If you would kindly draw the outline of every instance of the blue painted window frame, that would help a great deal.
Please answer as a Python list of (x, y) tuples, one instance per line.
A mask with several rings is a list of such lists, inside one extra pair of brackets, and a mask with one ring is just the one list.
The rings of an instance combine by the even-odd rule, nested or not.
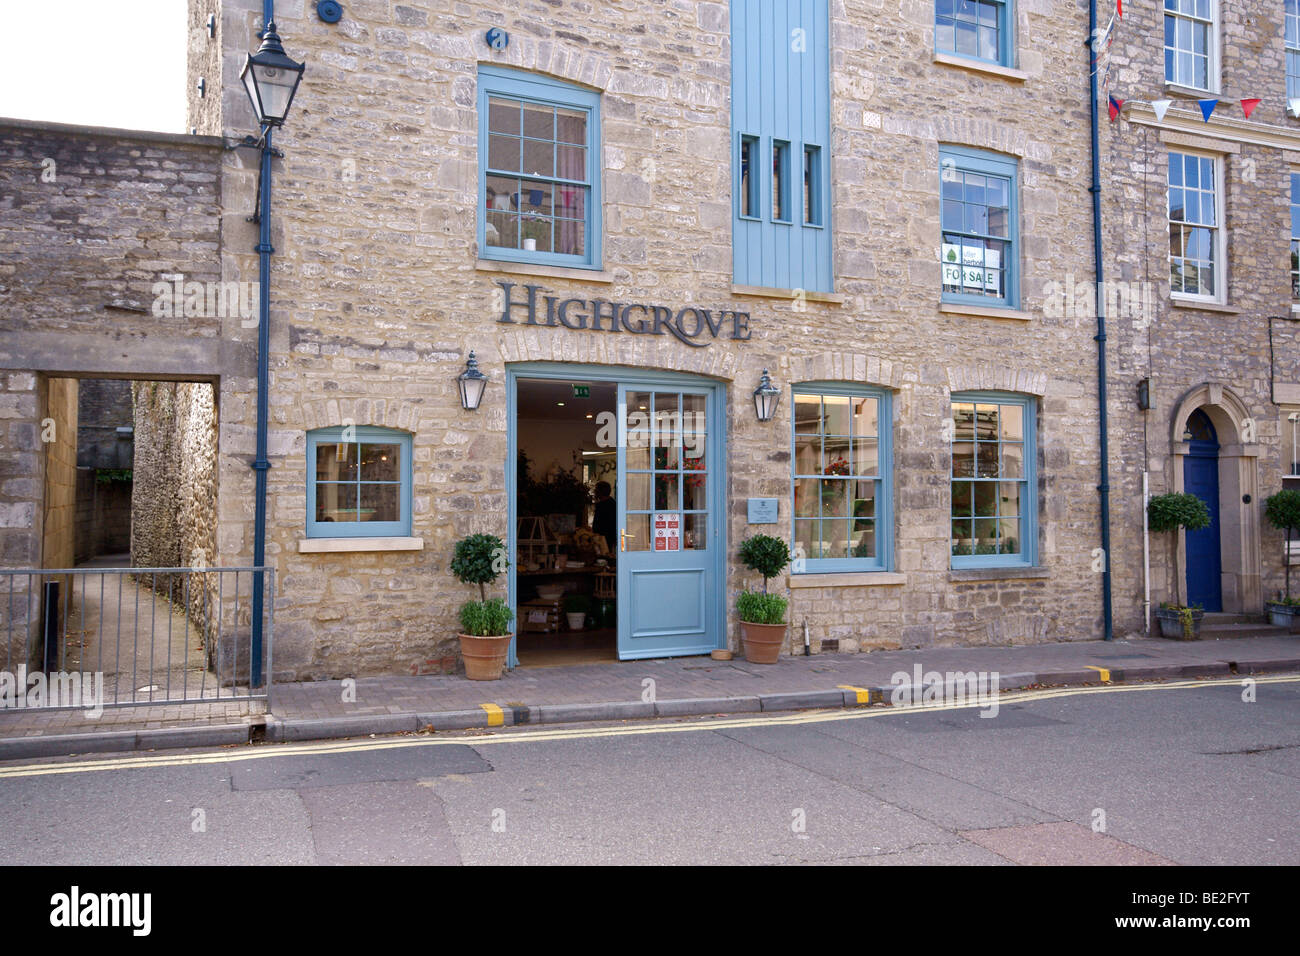
[(784, 225), (794, 225), (791, 192), (791, 144), (788, 140), (772, 139), (772, 146), (772, 207), (769, 213), (772, 223)]
[[(936, 52), (981, 62), (986, 62), (1008, 67), (1014, 67), (1014, 24), (1015, 18), (1014, 13), (1013, 0), (982, 0), (999, 7), (997, 19), (999, 46), (997, 58), (992, 58), (959, 52), (954, 48), (949, 48), (943, 45), (941, 31), (938, 21), (941, 9), (945, 7), (943, 0), (936, 0), (934, 15), (935, 48)], [(955, 9), (954, 4), (960, 4), (963, 0), (953, 0), (946, 5), (950, 9)]]
[(803, 148), (804, 178), (803, 225), (810, 228), (819, 228), (824, 225), (823, 198), (825, 189), (821, 146), (805, 143)]
[(307, 433), (306, 451), (307, 467), (306, 496), (306, 533), (309, 538), (375, 537), (410, 537), (413, 499), (412, 488), (413, 464), (412, 460), (413, 436), (408, 432), (370, 426), (353, 426), (353, 444), (372, 443), (399, 444), (402, 450), (401, 488), (399, 493), (400, 507), (400, 520), (395, 522), (321, 522), (316, 520), (316, 447), (321, 444), (343, 443), (345, 427), (334, 427), (312, 430)]
[(949, 444), (950, 515), (947, 532), (952, 569), (987, 568), (1005, 567), (1010, 568), (1033, 567), (1037, 565), (1038, 516), (1037, 471), (1037, 400), (1032, 396), (1008, 392), (972, 391), (951, 394), (949, 413), (955, 422), (955, 406), (959, 403), (992, 404), (1022, 408), (1023, 477), (1019, 479), (995, 479), (999, 481), (1017, 481), (1022, 485), (1019, 526), (1021, 549), (1020, 554), (970, 555), (952, 554), (952, 494), (953, 483), (957, 481), (976, 481), (973, 477), (957, 477), (953, 475), (951, 446), (959, 440), (955, 432)]
[[(600, 94), (549, 78), (511, 69), (481, 64), (478, 71), (478, 189), (476, 199), (476, 237), (480, 258), (496, 261), (518, 262), (599, 270), (602, 266), (601, 132), (600, 109)], [(584, 256), (489, 246), (486, 241), (486, 191), (488, 172), (489, 98), (494, 95), (587, 113), (586, 175), (589, 192), (586, 210)]]
[(1006, 257), (1004, 281), (1006, 294), (1002, 298), (944, 291), (940, 281), (941, 301), (950, 303), (1013, 309), (1018, 308), (1020, 299), (1020, 254), (1021, 246), (1019, 234), (1019, 163), (1014, 157), (952, 145), (941, 145), (939, 151), (940, 249), (946, 232), (974, 235), (963, 230), (945, 229), (943, 221), (943, 197), (944, 175), (950, 169), (1009, 179), (1008, 236), (1009, 252)]
[[(738, 178), (736, 190), (737, 200), (736, 214), (738, 218), (750, 221), (761, 221), (761, 199), (762, 193), (761, 178), (764, 167), (762, 156), (762, 145), (760, 137), (747, 134), (739, 134), (736, 166)], [(744, 211), (747, 206), (749, 212)]]
[(794, 506), (796, 481), (800, 478), (817, 478), (817, 476), (797, 474), (795, 400), (796, 395), (825, 395), (854, 398), (871, 398), (877, 401), (878, 476), (877, 480), (875, 525), (877, 553), (875, 558), (797, 558), (792, 564), (792, 574), (889, 571), (893, 569), (894, 549), (893, 528), (894, 524), (893, 443), (893, 421), (892, 392), (884, 388), (834, 381), (813, 381), (795, 384), (791, 387), (790, 402), (791, 413), (790, 442), (791, 477), (790, 491), (791, 531), (790, 548), (793, 555), (797, 546), (797, 520)]

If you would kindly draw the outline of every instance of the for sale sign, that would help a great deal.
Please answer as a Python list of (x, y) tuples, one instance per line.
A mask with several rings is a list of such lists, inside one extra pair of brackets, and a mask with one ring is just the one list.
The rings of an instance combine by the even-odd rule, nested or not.
[(657, 513), (653, 515), (654, 551), (680, 551), (681, 523), (681, 516), (677, 513)]

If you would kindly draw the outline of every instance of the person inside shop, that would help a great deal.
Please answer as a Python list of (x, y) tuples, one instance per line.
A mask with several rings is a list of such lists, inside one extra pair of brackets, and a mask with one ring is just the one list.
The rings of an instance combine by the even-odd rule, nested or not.
[(598, 481), (594, 487), (595, 499), (592, 526), (593, 532), (604, 537), (612, 554), (615, 550), (616, 526), (617, 522), (615, 501), (612, 496), (612, 487), (607, 481)]

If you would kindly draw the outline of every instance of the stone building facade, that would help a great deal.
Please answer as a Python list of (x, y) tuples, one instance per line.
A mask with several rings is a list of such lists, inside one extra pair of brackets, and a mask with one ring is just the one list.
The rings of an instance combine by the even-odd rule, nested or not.
[[(526, 376), (709, 395), (711, 504), (703, 511), (715, 564), (700, 601), (716, 609), (703, 643), (737, 648), (736, 594), (759, 581), (736, 561), (738, 543), (757, 530), (802, 543), (800, 489), (827, 496), (840, 464), (797, 477), (807, 396), (868, 398), (881, 411), (872, 494), (873, 540), (822, 564), (807, 555), (773, 584), (791, 597), (791, 651), (807, 625), (811, 651), (1096, 639), (1102, 636), (1095, 319), (1064, 290), (1092, 289), (1085, 8), (1033, 1), (1001, 5), (996, 28), (953, 25), (928, 4), (797, 3), (512, 4), (486, 0), (464, 5), (352, 0), (332, 25), (307, 0), (280, 0), (274, 14), (288, 53), (309, 65), (286, 126), (278, 132), (274, 179), (267, 555), (276, 580), (275, 674), (298, 679), (455, 669), (458, 604), (473, 595), (447, 569), (455, 540), (474, 531), (498, 534), (514, 547), (518, 383)], [(1151, 362), (1121, 320), (1112, 321), (1111, 422), (1117, 634), (1142, 633), (1141, 467), (1176, 486), (1176, 444), (1160, 449), (1201, 393), (1212, 409), (1238, 395), (1257, 440), (1234, 444), (1217, 411), (1223, 461), (1256, 461), (1254, 501), (1279, 480), (1280, 414), (1266, 403), (1258, 323), (1247, 332), (1243, 310), (1286, 310), (1285, 250), (1271, 254), (1287, 212), (1288, 119), (1195, 129), (1255, 160), (1250, 200), (1229, 173), (1230, 324), (1223, 309), (1171, 309), (1159, 136), (1188, 134), (1146, 123), (1138, 107), (1104, 134), (1107, 260), (1114, 276), (1158, 290)], [(256, 0), (190, 0), (190, 137), (156, 137), (157, 168), (194, 195), (159, 190), (167, 248), (107, 293), (62, 288), (65, 316), (17, 320), (28, 347), (0, 347), (11, 387), (63, 369), (40, 336), (83, 334), (142, 346), (81, 355), (75, 371), (213, 382), (217, 422), (215, 562), (246, 567), (253, 553), (254, 321), (232, 314), (163, 320), (132, 311), (165, 272), (234, 284), (256, 282), (256, 151), (218, 147), (255, 129), (238, 70), (258, 39), (264, 5)], [(555, 91), (555, 157), (567, 149), (563, 123), (584, 114), (588, 180), (569, 170), (550, 196), (585, 189), (584, 246), (556, 225), (549, 254), (500, 235), (539, 187), (489, 193), (493, 98), (530, 102), (536, 90)], [(392, 441), (410, 461), (399, 534), (330, 534), (311, 507), (319, 441), (342, 446), (349, 427)], [(1255, 613), (1280, 572), (1270, 533), (1241, 520), (1240, 609)], [(1119, 81), (1136, 84), (1159, 64), (1160, 24), (1131, 11), (1114, 52)], [(1278, 43), (1249, 45), (1241, 17), (1225, 24), (1224, 69), (1275, 70)], [(823, 230), (805, 249), (824, 274), (775, 253), (769, 239), (789, 228)], [(489, 382), (480, 408), (463, 409), (456, 382), (472, 349)], [(1025, 511), (974, 512), (975, 478), (1007, 479), (994, 496)], [(759, 422), (751, 395), (766, 368), (782, 395), (774, 419)], [(6, 126), (29, 175), (40, 131)], [(77, 149), (139, 149), (119, 136), (77, 132)], [(119, 234), (131, 261), (154, 243), (132, 219)], [(124, 182), (93, 198), (99, 208), (132, 203)], [(751, 523), (751, 499), (776, 502), (775, 523)], [(762, 90), (810, 90), (805, 100), (772, 105)], [(1152, 411), (1135, 409), (1137, 380), (1152, 377)], [(33, 217), (56, 201), (23, 185)], [(89, 317), (106, 296), (128, 309)], [(0, 233), (0, 254), (26, 239)], [(1278, 322), (1276, 358), (1292, 328)], [(500, 590), (519, 596), (513, 571)], [(11, 297), (4, 321), (23, 313)]]
[[(936, 54), (933, 10), (904, 6), (883, 27), (873, 4), (846, 2), (829, 7), (829, 160), (835, 281), (826, 291), (741, 284), (733, 271), (731, 16), (728, 4), (549, 5), (544, 16), (501, 2), (452, 12), (431, 3), (349, 3), (340, 24), (323, 24), (310, 3), (279, 3), (274, 13), (287, 50), (309, 64), (289, 121), (279, 133), (275, 188), (268, 553), (277, 570), (276, 671), (303, 677), (438, 669), (455, 659), (456, 606), (470, 594), (447, 571), (453, 543), (468, 532), (511, 533), (509, 371), (563, 363), (592, 373), (628, 370), (686, 374), (722, 387), (727, 446), (719, 542), (726, 552), (719, 645), (738, 646), (734, 595), (758, 581), (734, 560), (736, 545), (754, 530), (793, 536), (790, 441), (793, 385), (816, 382), (871, 386), (892, 399), (893, 550), (886, 567), (870, 573), (787, 573), (792, 621), (808, 623), (813, 651), (1100, 637), (1100, 578), (1092, 569), (1097, 532), (1097, 409), (1088, 324), (1043, 314), (1040, 290), (1058, 275), (1092, 281), (1084, 221), (1088, 157), (1083, 65), (1065, 59), (1086, 33), (1086, 10), (1019, 3), (1008, 66)], [(548, 79), (594, 94), (599, 100), (601, 262), (587, 269), (491, 259), (475, 235), (480, 194), (478, 78), (488, 66)], [(1035, 562), (1012, 568), (953, 568), (949, 447), (953, 393), (1006, 393), (1026, 398), (1036, 410)], [(350, 423), (410, 433), (414, 466), (410, 541), (321, 545), (306, 534), (307, 433)], [(941, 149), (950, 146), (1008, 158), (1017, 165), (1019, 300), (1010, 309), (941, 302)], [(528, 293), (601, 302), (693, 304), (749, 314), (749, 339), (718, 338), (701, 348), (670, 334), (620, 334), (501, 320), (502, 281), (516, 299)], [(237, 70), (257, 41), (260, 2), (196, 3), (193, 25), (218, 14), (222, 73), (193, 104), (190, 126), (238, 138), (254, 125)], [(223, 275), (253, 276), (253, 228), (225, 217)], [(254, 192), (255, 154), (235, 151), (223, 166), (226, 207), (242, 211)], [(479, 411), (462, 410), (454, 382), (472, 348), (491, 381)], [(750, 395), (766, 367), (784, 392), (776, 420), (758, 423)], [(222, 562), (246, 558), (251, 529), (235, 534), (221, 515)], [(777, 525), (749, 526), (747, 500), (777, 498)], [(503, 51), (485, 42), (491, 26), (510, 34)], [(206, 63), (207, 51), (195, 41), (190, 63)]]
[[(1129, 7), (1112, 43), (1113, 94), (1126, 102), (1119, 118), (1102, 130), (1107, 275), (1120, 308), (1110, 323), (1111, 415), (1117, 626), (1126, 631), (1140, 630), (1145, 596), (1141, 529), (1142, 475), (1146, 471), (1151, 494), (1188, 490), (1210, 499), (1218, 526), (1209, 540), (1189, 544), (1188, 536), (1155, 535), (1150, 542), (1151, 604), (1189, 598), (1211, 610), (1253, 614), (1282, 590), (1284, 535), (1264, 521), (1264, 500), (1284, 487), (1298, 487), (1292, 414), (1300, 410), (1300, 325), (1295, 322), (1300, 295), (1292, 287), (1300, 174), (1300, 120), (1288, 111), (1287, 49), (1298, 42), (1280, 4), (1251, 0), (1211, 6), (1209, 60), (1204, 76), (1166, 75), (1161, 10), (1143, 6)], [(1171, 266), (1171, 223), (1195, 218), (1186, 178), (1191, 160), (1215, 179), (1196, 188), (1201, 222), (1212, 222), (1214, 267)], [(1208, 460), (1193, 490), (1188, 475), (1208, 446)], [(1150, 409), (1138, 408), (1138, 386), (1149, 380)], [(1207, 121), (1198, 102), (1206, 98), (1220, 101)], [(1207, 418), (1219, 448), (1203, 442)], [(1171, 100), (1162, 120), (1151, 104)], [(1241, 100), (1262, 100), (1247, 116)], [(1180, 580), (1173, 580), (1176, 546)]]

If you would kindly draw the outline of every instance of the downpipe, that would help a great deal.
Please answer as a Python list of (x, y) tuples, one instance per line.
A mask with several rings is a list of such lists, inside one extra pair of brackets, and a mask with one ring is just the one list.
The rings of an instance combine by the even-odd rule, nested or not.
[(1113, 616), (1110, 527), (1108, 417), (1104, 275), (1100, 170), (1099, 111), (1095, 48), (1097, 37), (1097, 0), (1089, 0), (1089, 31), (1087, 41), (1090, 96), (1091, 146), (1092, 177), (1089, 190), (1092, 196), (1095, 288), (1096, 292), (1098, 383), (1100, 472), (1098, 485), (1101, 531), (1104, 640), (1113, 640)]

